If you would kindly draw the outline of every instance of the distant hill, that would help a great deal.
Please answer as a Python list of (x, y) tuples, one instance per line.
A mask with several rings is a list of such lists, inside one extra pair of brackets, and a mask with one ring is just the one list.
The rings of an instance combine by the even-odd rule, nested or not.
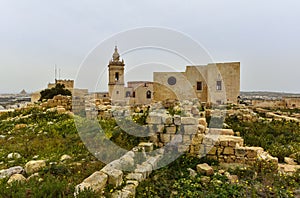
[(300, 94), (298, 93), (292, 93), (276, 92), (260, 91), (241, 91), (240, 94), (242, 96), (247, 96), (245, 97), (254, 96), (260, 96), (281, 98), (284, 97), (300, 97)]

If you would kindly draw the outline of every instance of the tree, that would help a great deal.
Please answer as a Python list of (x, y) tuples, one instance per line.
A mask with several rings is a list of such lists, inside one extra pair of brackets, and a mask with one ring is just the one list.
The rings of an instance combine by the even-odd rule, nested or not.
[(72, 95), (70, 91), (67, 89), (64, 88), (66, 87), (62, 84), (56, 84), (56, 86), (50, 89), (47, 89), (43, 90), (40, 92), (41, 96), (39, 100), (40, 101), (42, 101), (44, 99), (52, 99), (54, 96), (59, 95), (63, 95), (70, 96)]

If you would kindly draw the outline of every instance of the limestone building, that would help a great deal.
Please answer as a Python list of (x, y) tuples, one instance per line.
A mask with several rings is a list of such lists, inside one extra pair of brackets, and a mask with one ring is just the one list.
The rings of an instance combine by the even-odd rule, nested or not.
[(125, 87), (124, 76), (125, 63), (123, 59), (121, 60), (116, 46), (115, 50), (108, 66), (108, 84), (109, 92), (104, 94), (111, 98), (112, 103), (117, 102), (121, 102), (129, 104), (148, 104), (157, 101), (162, 101), (170, 99), (175, 100), (182, 100), (194, 98), (198, 98), (201, 102), (205, 102), (218, 104), (237, 103), (240, 92), (240, 62), (222, 63), (217, 63), (200, 66), (186, 66), (185, 72), (154, 72), (153, 77), (153, 82), (145, 81), (131, 81), (127, 83), (127, 87)]

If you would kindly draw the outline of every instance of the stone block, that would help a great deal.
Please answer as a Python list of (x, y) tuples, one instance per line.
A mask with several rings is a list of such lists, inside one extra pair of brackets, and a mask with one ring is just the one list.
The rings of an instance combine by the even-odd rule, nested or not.
[(144, 148), (145, 152), (149, 152), (153, 151), (153, 143), (149, 142), (143, 142), (139, 143), (138, 147), (140, 148)]
[(11, 176), (7, 182), (7, 184), (12, 184), (14, 182), (18, 182), (22, 183), (26, 181), (26, 178), (21, 174), (15, 174)]
[(215, 146), (213, 147), (209, 150), (207, 154), (210, 155), (216, 155), (217, 153), (217, 148)]
[(196, 134), (192, 139), (191, 145), (192, 144), (193, 145), (202, 144), (203, 138), (204, 140), (204, 135), (202, 134)]
[(223, 151), (223, 154), (226, 155), (234, 155), (235, 151), (234, 153), (234, 148), (230, 147), (225, 147)]
[(181, 125), (181, 117), (178, 115), (174, 115), (174, 124), (178, 126)]
[(167, 143), (170, 142), (170, 134), (162, 134), (161, 132), (160, 137), (160, 138), (163, 143)]
[(170, 115), (163, 115), (162, 118), (162, 122), (167, 125), (171, 125), (173, 122), (172, 116)]
[(31, 174), (37, 172), (43, 168), (46, 167), (46, 162), (43, 160), (33, 160), (31, 161), (30, 161), (25, 164), (25, 168), (24, 168), (26, 173), (30, 175)]
[(238, 157), (244, 157), (246, 155), (246, 151), (247, 150), (243, 149), (243, 147), (238, 147), (240, 148), (235, 148), (235, 155)]
[(196, 167), (198, 173), (209, 176), (212, 175), (213, 175), (214, 171), (212, 167), (211, 167), (206, 163), (202, 164), (198, 164)]
[(106, 166), (102, 170), (101, 168), (101, 172), (105, 173), (108, 177), (108, 183), (116, 187), (121, 185), (123, 181), (123, 172), (120, 170), (112, 168)]
[(185, 135), (181, 136), (183, 137), (183, 143), (190, 144), (191, 142), (191, 135)]
[(184, 134), (194, 135), (195, 134), (198, 132), (198, 128), (197, 125), (185, 125), (183, 126), (184, 130)]
[(205, 118), (199, 118), (198, 120), (198, 124), (201, 124), (199, 125), (205, 126), (205, 129), (207, 127), (207, 123)]
[(159, 115), (155, 115), (157, 114), (151, 115), (149, 114), (147, 118), (146, 117), (146, 122), (149, 124), (162, 124), (162, 117)]
[(181, 117), (181, 124), (186, 125), (193, 125), (197, 126), (198, 124), (198, 120), (196, 118), (190, 117)]
[(170, 126), (166, 127), (166, 133), (175, 134), (176, 132), (176, 126)]
[(143, 174), (141, 173), (129, 173), (126, 177), (127, 180), (134, 180), (139, 182), (143, 181), (144, 177), (143, 179)]
[(98, 171), (96, 172), (95, 172), (90, 176), (87, 178), (80, 184), (75, 187), (75, 191), (74, 196), (78, 195), (79, 191), (83, 191), (85, 189), (90, 189), (96, 192), (101, 192), (105, 187), (107, 183), (108, 177), (105, 173)]

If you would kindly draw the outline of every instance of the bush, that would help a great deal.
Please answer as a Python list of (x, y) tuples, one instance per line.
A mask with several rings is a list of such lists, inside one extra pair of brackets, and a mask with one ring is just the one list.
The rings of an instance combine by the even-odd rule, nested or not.
[(41, 96), (39, 100), (40, 101), (45, 100), (43, 99), (49, 100), (47, 99), (52, 99), (54, 96), (59, 95), (63, 95), (70, 96), (72, 95), (70, 91), (67, 89), (64, 88), (66, 87), (62, 84), (56, 84), (56, 86), (50, 89), (46, 89), (40, 92)]

